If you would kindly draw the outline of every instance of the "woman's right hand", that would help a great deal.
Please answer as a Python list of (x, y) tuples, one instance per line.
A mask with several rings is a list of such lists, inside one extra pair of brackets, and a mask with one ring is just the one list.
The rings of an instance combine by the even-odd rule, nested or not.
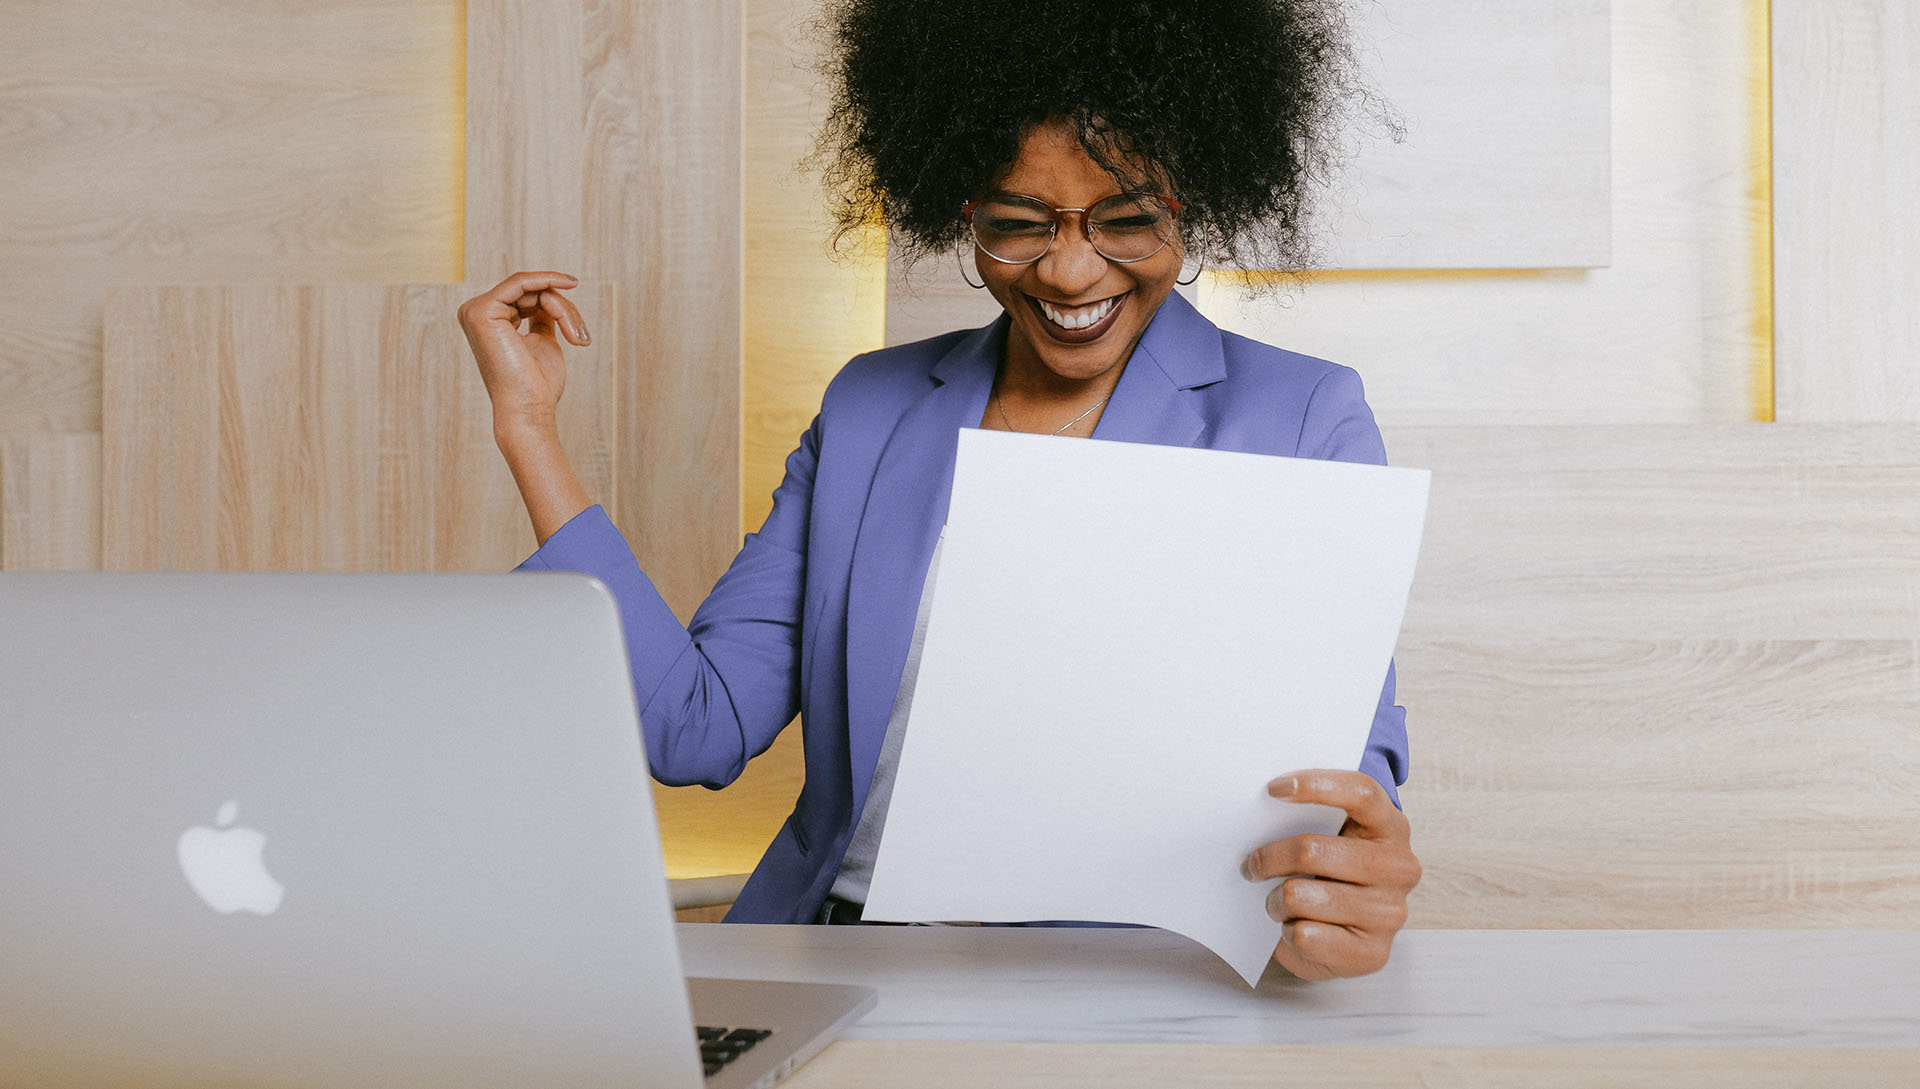
[(576, 277), (558, 272), (518, 272), (460, 306), (457, 316), (477, 362), (493, 408), (495, 437), (524, 500), (538, 541), (542, 544), (592, 502), (571, 466), (558, 436), (557, 407), (565, 386), (565, 362), (558, 336), (584, 348), (591, 340), (577, 309), (560, 291), (578, 286)]
[(515, 272), (488, 291), (463, 303), (457, 317), (473, 352), (493, 408), (496, 434), (531, 426), (541, 430), (556, 428), (557, 405), (565, 386), (565, 363), (558, 336), (577, 346), (586, 346), (591, 340), (577, 307), (559, 291), (576, 287), (579, 281), (571, 275), (551, 271)]

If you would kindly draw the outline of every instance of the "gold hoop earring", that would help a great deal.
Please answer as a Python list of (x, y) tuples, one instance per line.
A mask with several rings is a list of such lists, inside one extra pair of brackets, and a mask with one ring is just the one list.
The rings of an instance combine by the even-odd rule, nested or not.
[(967, 283), (969, 287), (978, 290), (986, 288), (984, 282), (974, 283), (967, 274), (965, 253), (963, 249), (955, 251), (963, 281)]

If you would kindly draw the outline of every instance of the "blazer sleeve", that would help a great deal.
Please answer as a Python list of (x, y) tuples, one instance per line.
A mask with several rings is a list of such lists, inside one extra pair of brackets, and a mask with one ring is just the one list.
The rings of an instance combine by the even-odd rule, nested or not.
[(750, 758), (764, 751), (798, 711), (805, 559), (811, 491), (818, 460), (818, 419), (789, 458), (772, 512), (760, 531), (747, 537), (741, 550), (687, 626), (681, 624), (637, 562), (631, 548), (599, 505), (569, 521), (519, 567), (523, 570), (564, 570), (590, 573), (608, 586), (618, 602), (648, 758), (654, 777), (670, 785), (702, 784), (715, 789), (736, 779)]
[[(1383, 439), (1365, 399), (1359, 374), (1346, 367), (1335, 366), (1315, 385), (1305, 412), (1299, 449), (1303, 456), (1357, 463), (1387, 465)], [(1404, 709), (1396, 704), (1396, 671), (1390, 660), (1360, 768), (1379, 782), (1398, 807), (1397, 787), (1407, 781), (1409, 748)]]

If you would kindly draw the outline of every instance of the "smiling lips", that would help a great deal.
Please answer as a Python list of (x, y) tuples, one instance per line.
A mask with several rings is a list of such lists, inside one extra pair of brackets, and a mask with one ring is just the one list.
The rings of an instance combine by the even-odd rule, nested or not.
[(1066, 343), (1086, 343), (1099, 338), (1113, 325), (1131, 291), (1078, 307), (1062, 307), (1028, 295), (1028, 300), (1043, 319), (1043, 327), (1053, 339)]

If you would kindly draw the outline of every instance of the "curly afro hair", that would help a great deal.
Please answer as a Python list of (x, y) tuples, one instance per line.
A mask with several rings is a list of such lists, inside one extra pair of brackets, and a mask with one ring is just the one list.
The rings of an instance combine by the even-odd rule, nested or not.
[(1073, 127), (1089, 156), (1128, 190), (1160, 188), (1182, 203), (1181, 233), (1189, 253), (1206, 260), (1258, 269), (1307, 268), (1313, 247), (1306, 225), (1311, 197), (1344, 156), (1345, 121), (1372, 99), (1358, 76), (1347, 37), (1343, 0), (839, 0), (825, 14), (833, 102), (816, 154), (830, 191), (841, 242), (862, 225), (883, 221), (907, 261), (950, 249), (965, 235), (958, 210), (1015, 158), (1021, 139), (1034, 124), (1056, 118)]

